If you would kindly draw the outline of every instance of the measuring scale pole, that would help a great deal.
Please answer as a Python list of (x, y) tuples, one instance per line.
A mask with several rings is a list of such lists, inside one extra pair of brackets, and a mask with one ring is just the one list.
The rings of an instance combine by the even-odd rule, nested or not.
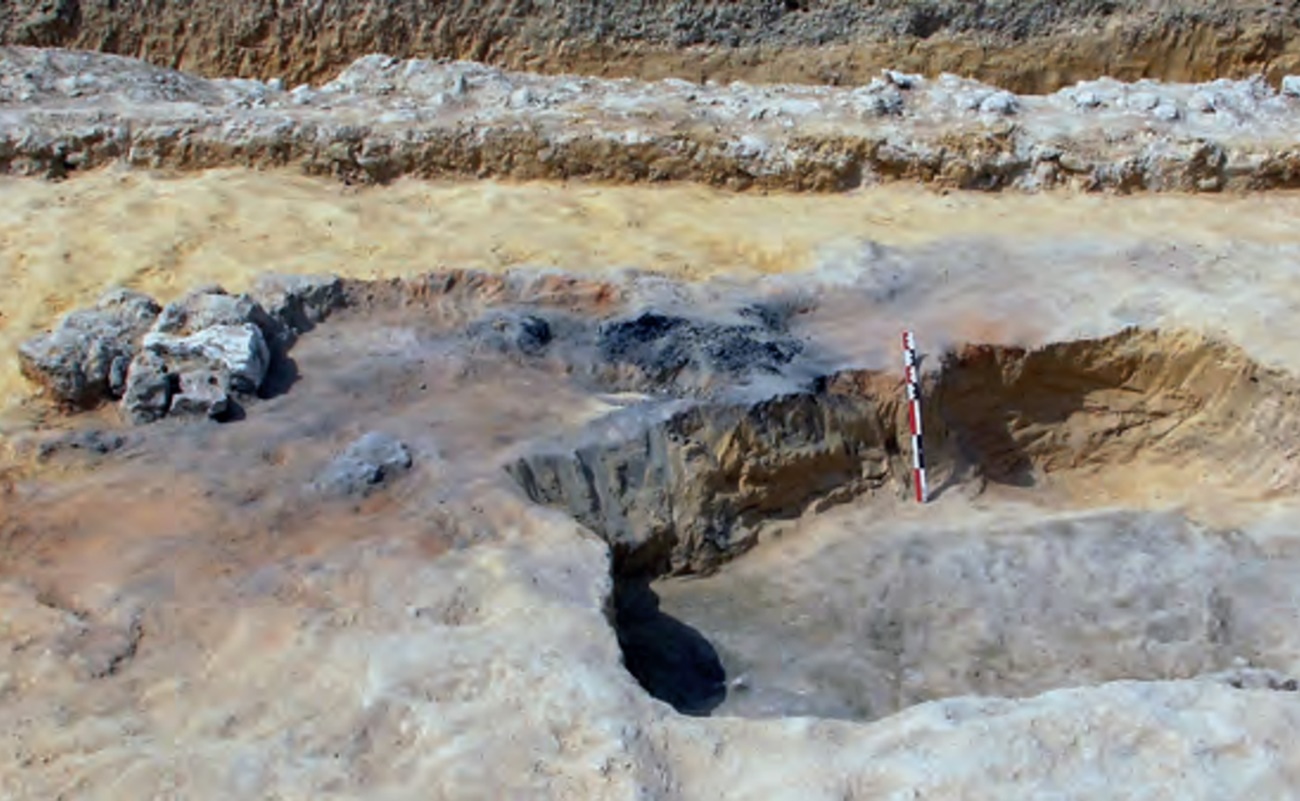
[(909, 418), (912, 440), (913, 472), (916, 502), (924, 504), (927, 500), (928, 492), (922, 443), (922, 425), (920, 389), (914, 334), (909, 330), (902, 334), (906, 383), (906, 391), (909, 410)]

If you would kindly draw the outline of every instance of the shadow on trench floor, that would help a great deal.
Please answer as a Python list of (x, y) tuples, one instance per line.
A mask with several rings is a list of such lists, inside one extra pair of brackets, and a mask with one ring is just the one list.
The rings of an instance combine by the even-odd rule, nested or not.
[(652, 696), (668, 703), (683, 715), (707, 716), (725, 700), (727, 692), (726, 675), (717, 651), (698, 630), (661, 611), (659, 599), (647, 579), (618, 579), (615, 589), (616, 629), (626, 668)]

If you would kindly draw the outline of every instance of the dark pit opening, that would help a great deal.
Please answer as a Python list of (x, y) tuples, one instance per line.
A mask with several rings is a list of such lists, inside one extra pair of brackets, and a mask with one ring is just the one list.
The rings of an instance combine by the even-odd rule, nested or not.
[(726, 699), (726, 675), (716, 649), (698, 630), (661, 610), (659, 598), (648, 579), (621, 579), (616, 582), (614, 596), (616, 632), (627, 670), (652, 696), (670, 704), (680, 713), (698, 716), (708, 715)]

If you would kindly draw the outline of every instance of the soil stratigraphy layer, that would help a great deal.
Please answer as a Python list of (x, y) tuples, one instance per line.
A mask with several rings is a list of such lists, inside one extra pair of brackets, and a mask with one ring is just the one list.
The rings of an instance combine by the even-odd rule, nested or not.
[(1290, 83), (1282, 93), (1259, 79), (1201, 84), (1122, 83), (1107, 78), (1044, 96), (1025, 96), (950, 75), (931, 80), (890, 70), (857, 87), (722, 85), (538, 76), (466, 62), (446, 63), (368, 55), (326, 85), (293, 88), (247, 80), (209, 80), (120, 57), (78, 51), (0, 48), (0, 172), (57, 177), (107, 164), (174, 169), (289, 166), (352, 183), (385, 183), (402, 176), (594, 180), (608, 183), (690, 181), (734, 189), (841, 191), (895, 180), (980, 190), (1076, 188), (1119, 192), (1257, 190), (1300, 187), (1300, 100)]
[(399, 57), (474, 59), (513, 69), (612, 76), (846, 84), (863, 83), (885, 66), (935, 75), (946, 70), (1022, 92), (1049, 92), (1075, 81), (1102, 77), (1194, 81), (1264, 74), (1272, 80), (1300, 69), (1295, 3), (1194, 0), (1160, 3), (1085, 0), (971, 3), (960, 0), (757, 0), (688, 3), (551, 0), (544, 2), (444, 3), (431, 0), (336, 0), (269, 4), (255, 0), (198, 3), (91, 0), (19, 0), (0, 6), (0, 43), (103, 50), (211, 76), (280, 77), (292, 83), (327, 79), (356, 58), (378, 51)]

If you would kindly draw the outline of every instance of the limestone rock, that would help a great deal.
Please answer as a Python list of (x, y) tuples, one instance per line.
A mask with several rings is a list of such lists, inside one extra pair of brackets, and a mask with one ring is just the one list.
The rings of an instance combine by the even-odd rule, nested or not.
[(121, 404), (124, 414), (133, 424), (144, 424), (153, 422), (165, 416), (171, 403), (173, 388), (173, 377), (165, 361), (157, 354), (146, 350), (135, 357), (131, 364), (127, 375), (126, 390)]
[(339, 496), (366, 496), (381, 484), (409, 469), (413, 462), (409, 449), (400, 441), (387, 434), (372, 431), (365, 434), (353, 442), (330, 463), (315, 482), (316, 489), (326, 495)]
[(1189, 100), (1189, 107), (1194, 111), (1204, 114), (1211, 114), (1216, 112), (1218, 108), (1219, 100), (1215, 94), (1204, 91), (1198, 91), (1193, 94)]
[(94, 307), (95, 311), (110, 315), (116, 323), (135, 331), (149, 324), (159, 313), (158, 303), (145, 294), (122, 288), (116, 288), (108, 291), (99, 299)]
[(260, 276), (251, 294), (270, 316), (295, 335), (308, 331), (324, 320), (334, 311), (344, 306), (345, 302), (342, 280), (336, 275), (273, 275)]
[(255, 393), (262, 383), (270, 364), (270, 352), (261, 329), (251, 322), (233, 325), (215, 325), (188, 336), (177, 336), (165, 333), (150, 333), (143, 339), (145, 348), (163, 357), (180, 362), (197, 362), (211, 369), (220, 368), (230, 375), (230, 386), (235, 392)]
[(246, 294), (231, 295), (218, 285), (196, 289), (163, 309), (152, 329), (144, 338), (144, 347), (165, 360), (174, 378), (173, 395), (169, 409), (170, 414), (222, 418), (231, 408), (230, 392), (256, 393), (270, 368), (272, 356), (267, 340), (283, 328), (255, 299)]
[(170, 408), (170, 415), (194, 415), (217, 419), (227, 414), (230, 408), (230, 375), (222, 369), (212, 370), (195, 369), (181, 374), (178, 380), (178, 393), (173, 397)]
[(867, 117), (899, 116), (904, 113), (906, 106), (906, 99), (902, 91), (896, 85), (879, 78), (875, 78), (867, 85), (856, 92), (858, 103), (865, 112)]
[(228, 392), (256, 393), (272, 362), (264, 331), (276, 331), (280, 327), (255, 300), (245, 295), (231, 296), (219, 287), (206, 287), (162, 308), (148, 296), (125, 290), (110, 291), (94, 307), (69, 313), (54, 331), (30, 340), (19, 347), (19, 360), (24, 375), (45, 387), (56, 401), (66, 406), (87, 408), (107, 399), (120, 399), (124, 417), (139, 425), (157, 420), (170, 412), (222, 416), (229, 408)]
[(1105, 103), (1104, 99), (1096, 92), (1091, 90), (1083, 90), (1077, 92), (1072, 95), (1072, 99), (1077, 106), (1082, 109), (1093, 109), (1103, 106)]
[(121, 397), (125, 392), (128, 372), (131, 361), (130, 355), (121, 353), (114, 357), (110, 365), (109, 376), (109, 397)]
[(24, 376), (43, 387), (60, 403), (85, 407), (92, 406), (109, 394), (108, 379), (113, 356), (102, 339), (79, 331), (57, 330), (22, 343), (19, 350), (20, 367)]
[(904, 90), (909, 90), (914, 88), (924, 80), (920, 74), (912, 74), (890, 69), (883, 72), (884, 77), (888, 82), (897, 87)]
[(1226, 670), (1200, 676), (1200, 679), (1228, 685), (1235, 688), (1241, 689), (1295, 692), (1300, 689), (1300, 683), (1294, 677), (1273, 669), (1244, 666), (1235, 666)]
[(1004, 91), (998, 91), (989, 95), (982, 100), (979, 107), (981, 113), (1008, 115), (1015, 114), (1019, 108), (1019, 101), (1014, 94)]
[(1125, 107), (1138, 111), (1150, 112), (1154, 110), (1161, 101), (1160, 95), (1154, 92), (1148, 91), (1131, 92), (1125, 99), (1124, 103)]
[(23, 375), (46, 388), (56, 402), (69, 407), (89, 408), (106, 399), (122, 399), (123, 414), (137, 424), (150, 422), (172, 412), (222, 418), (231, 407), (230, 392), (253, 394), (261, 388), (274, 360), (292, 341), (284, 333), (305, 330), (343, 303), (341, 280), (326, 276), (268, 279), (260, 285), (275, 306), (276, 316), (270, 314), (250, 295), (231, 295), (219, 286), (202, 287), (163, 307), (147, 296), (125, 290), (110, 291), (92, 308), (72, 312), (50, 333), (33, 338), (18, 348)]
[(222, 287), (205, 287), (190, 293), (180, 300), (169, 304), (162, 310), (151, 332), (185, 336), (216, 326), (235, 326), (251, 323), (266, 331), (273, 326), (270, 318), (260, 304), (247, 295), (229, 295)]
[(126, 388), (124, 367), (135, 354), (139, 338), (159, 313), (159, 306), (148, 296), (126, 290), (115, 290), (105, 295), (93, 308), (76, 311), (66, 316), (52, 332), (33, 338), (19, 347), (19, 363), (24, 375), (47, 390), (57, 403), (85, 408), (120, 395)]
[(1166, 101), (1162, 101), (1152, 110), (1152, 114), (1159, 119), (1168, 122), (1173, 122), (1179, 120), (1183, 114), (1175, 103)]

